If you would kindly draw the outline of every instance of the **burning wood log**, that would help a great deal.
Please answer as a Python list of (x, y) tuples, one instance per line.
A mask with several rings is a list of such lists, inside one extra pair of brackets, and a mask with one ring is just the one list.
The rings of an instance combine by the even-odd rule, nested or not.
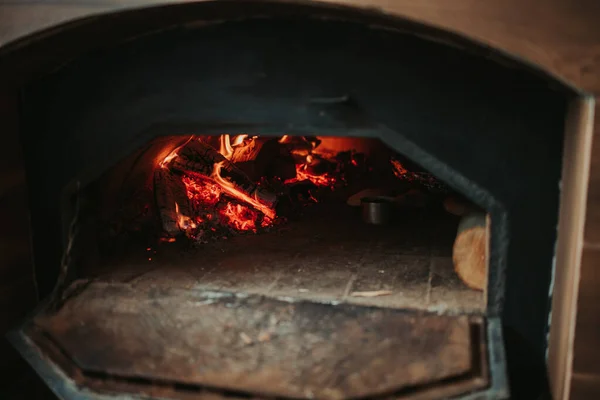
[(186, 193), (186, 188), (180, 177), (174, 174), (167, 169), (159, 168), (155, 170), (154, 177), (155, 199), (161, 220), (163, 229), (168, 234), (174, 236), (180, 233), (182, 228), (181, 223), (180, 216), (187, 216), (191, 215), (189, 200)]
[(231, 148), (231, 155), (229, 159), (232, 162), (236, 164), (241, 162), (252, 161), (256, 160), (258, 156), (263, 149), (264, 145), (269, 141), (267, 138), (253, 138), (249, 139), (245, 139), (245, 142), (241, 145), (236, 146)]
[(477, 210), (478, 211), (470, 211), (461, 217), (458, 227), (457, 235), (453, 247), (453, 257), (454, 269), (463, 282), (468, 286), (474, 289), (481, 290), (485, 289), (487, 282), (487, 272), (489, 248), (489, 218), (485, 212)]
[(156, 200), (164, 231), (173, 236), (183, 231), (187, 237), (196, 241), (205, 241), (216, 235), (246, 231), (255, 231), (270, 226), (276, 217), (274, 206), (277, 199), (276, 195), (255, 183), (227, 159), (231, 154), (231, 144), (218, 151), (207, 143), (196, 140), (192, 140), (166, 157), (155, 173), (155, 186)]
[(169, 165), (170, 169), (184, 173), (189, 171), (197, 173), (208, 177), (211, 175), (214, 168), (213, 165), (208, 165), (204, 163), (200, 162), (195, 162), (182, 157), (176, 157)]
[(247, 140), (248, 144), (244, 146), (238, 146), (234, 147), (230, 160), (247, 173), (254, 181), (258, 181), (262, 177), (270, 178), (277, 177), (283, 181), (294, 178), (296, 174), (295, 160), (290, 153), (288, 146), (281, 144), (277, 139), (269, 138), (259, 138), (255, 139)]
[(261, 150), (256, 156), (255, 161), (257, 172), (268, 178), (278, 177), (283, 181), (288, 179), (292, 179), (296, 177), (296, 163), (287, 146), (282, 145), (276, 140), (273, 139), (268, 141), (262, 146)]
[(189, 162), (198, 163), (209, 168), (209, 173), (212, 172), (212, 166), (215, 164), (225, 160), (225, 157), (214, 148), (208, 144), (200, 141), (201, 140), (192, 140), (183, 147), (178, 153), (178, 155), (174, 160), (185, 160), (185, 162)]
[(275, 194), (260, 187), (255, 183), (242, 171), (215, 149), (209, 145), (198, 141), (193, 141), (188, 144), (180, 151), (178, 156), (169, 165), (169, 167), (184, 173), (190, 171), (214, 178), (215, 166), (219, 164), (219, 170), (222, 178), (226, 178), (236, 189), (255, 199), (269, 207), (273, 207), (276, 202), (277, 198)]

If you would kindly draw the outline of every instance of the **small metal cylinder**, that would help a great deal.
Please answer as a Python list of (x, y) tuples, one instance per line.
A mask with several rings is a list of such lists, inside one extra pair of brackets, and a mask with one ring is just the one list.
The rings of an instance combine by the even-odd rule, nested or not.
[(381, 225), (388, 223), (392, 216), (392, 210), (393, 206), (392, 199), (387, 197), (380, 196), (376, 197), (366, 197), (361, 199), (363, 221), (368, 224)]

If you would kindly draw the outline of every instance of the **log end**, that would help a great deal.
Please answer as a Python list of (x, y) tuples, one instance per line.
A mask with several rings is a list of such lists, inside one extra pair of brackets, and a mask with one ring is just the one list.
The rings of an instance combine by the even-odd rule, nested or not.
[(486, 226), (475, 225), (459, 232), (454, 243), (453, 250), (453, 260), (455, 272), (465, 284), (471, 288), (478, 290), (484, 290), (487, 284), (488, 246), (488, 230)]

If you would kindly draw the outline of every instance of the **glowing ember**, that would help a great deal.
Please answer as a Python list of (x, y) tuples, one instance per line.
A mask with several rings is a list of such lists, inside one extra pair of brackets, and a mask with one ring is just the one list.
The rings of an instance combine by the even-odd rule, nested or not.
[[(238, 190), (228, 181), (220, 176), (221, 163), (217, 163), (212, 178), (193, 173), (182, 176), (182, 180), (186, 188), (186, 194), (191, 201), (196, 211), (200, 212), (212, 209), (218, 213), (218, 219), (221, 223), (239, 231), (256, 231), (257, 223), (261, 218), (259, 211), (264, 213), (260, 227), (266, 227), (272, 224), (275, 215), (275, 211)], [(214, 216), (210, 213), (196, 217), (197, 224), (201, 224), (205, 221), (211, 221)], [(185, 219), (179, 227), (185, 231), (189, 230), (194, 221)], [(248, 204), (233, 203), (222, 196), (225, 195)], [(218, 206), (222, 202), (226, 202), (224, 206)], [(194, 224), (193, 229), (198, 226)], [(178, 205), (177, 210), (179, 216)]]
[(399, 161), (395, 159), (390, 159), (393, 169), (394, 175), (399, 178), (406, 178), (409, 173), (409, 172)]
[[(274, 207), (277, 197), (275, 190), (287, 193), (286, 189), (281, 187), (281, 181), (271, 181), (266, 176), (253, 176), (254, 168), (282, 168), (289, 178), (290, 161), (297, 160), (295, 166), (296, 174), (295, 178), (285, 180), (284, 184), (310, 180), (315, 186), (332, 188), (345, 179), (339, 168), (341, 161), (330, 155), (322, 155), (315, 151), (321, 142), (317, 137), (282, 136), (278, 141), (282, 146), (265, 146), (268, 140), (245, 134), (237, 135), (223, 134), (218, 139), (218, 150), (210, 146), (208, 141), (192, 136), (186, 143), (174, 149), (158, 164), (162, 168), (169, 169), (171, 176), (184, 184), (185, 192), (172, 191), (177, 196), (185, 194), (189, 203), (183, 204), (183, 200), (176, 196), (175, 209), (177, 226), (190, 238), (204, 241), (211, 237), (221, 237), (229, 231), (254, 231), (274, 224), (276, 216)], [(260, 159), (260, 164), (252, 164), (258, 155), (270, 154), (282, 164), (263, 165), (265, 158)], [(309, 193), (310, 199), (316, 202), (315, 198)], [(352, 164), (356, 166), (356, 161), (352, 159)]]
[(240, 231), (256, 230), (256, 225), (255, 221), (259, 218), (258, 212), (244, 205), (238, 204), (227, 203), (225, 207), (220, 211), (220, 215), (222, 218), (224, 223), (231, 227)]
[(287, 184), (291, 183), (309, 180), (316, 186), (325, 187), (332, 187), (336, 182), (335, 178), (326, 173), (318, 175), (308, 172), (308, 168), (313, 161), (313, 156), (309, 154), (306, 157), (306, 162), (302, 164), (296, 164), (296, 178), (290, 179), (284, 182)]
[[(178, 227), (190, 237), (200, 238), (206, 230), (217, 232), (216, 224), (224, 225), (239, 231), (256, 231), (258, 223), (262, 227), (266, 227), (272, 224), (276, 216), (274, 209), (261, 202), (257, 196), (249, 194), (221, 175), (222, 170), (226, 161), (219, 161), (212, 164), (212, 172), (210, 176), (191, 170), (184, 170), (181, 179), (186, 191), (186, 196), (190, 200), (193, 211), (193, 217), (181, 214), (179, 204), (175, 203), (175, 209)], [(253, 145), (256, 138), (245, 135), (236, 135), (232, 138), (228, 135), (221, 135), (219, 139), (220, 145), (219, 153), (229, 160), (233, 155), (235, 148), (243, 152)], [(158, 165), (162, 168), (168, 168), (172, 165), (172, 161), (178, 157), (182, 147), (190, 142), (191, 138), (185, 144), (171, 151)], [(193, 166), (195, 161), (181, 161), (182, 166), (188, 164)]]
[[(296, 172), (297, 174), (296, 181), (302, 181), (309, 180), (317, 186), (326, 187), (330, 187), (334, 185), (336, 181), (336, 179), (328, 174), (318, 175), (312, 174), (307, 171), (308, 165), (304, 164), (297, 164), (296, 167)], [(290, 180), (285, 182), (292, 181)]]
[(208, 205), (213, 206), (219, 202), (222, 191), (220, 186), (211, 180), (198, 174), (190, 174), (182, 176), (182, 180), (186, 188), (187, 196), (192, 201), (204, 206)]

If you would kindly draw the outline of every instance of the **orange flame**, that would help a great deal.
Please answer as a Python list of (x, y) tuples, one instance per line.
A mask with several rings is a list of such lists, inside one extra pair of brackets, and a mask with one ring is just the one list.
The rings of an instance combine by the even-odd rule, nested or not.
[[(325, 187), (335, 185), (336, 179), (328, 174), (319, 175), (315, 175), (308, 172), (306, 164), (297, 164), (296, 167), (296, 173), (297, 175), (295, 179), (297, 181), (302, 181), (309, 180), (317, 186), (321, 186)], [(293, 180), (289, 180), (285, 182), (288, 183)]]
[(221, 176), (221, 171), (224, 162), (222, 161), (218, 163), (215, 163), (211, 177), (216, 183), (220, 185), (223, 191), (232, 197), (247, 203), (263, 213), (267, 217), (271, 220), (275, 218), (275, 211), (258, 200), (235, 188), (235, 185)]
[(404, 178), (409, 172), (399, 161), (395, 159), (390, 159), (393, 168), (393, 172), (396, 177), (400, 178)]
[(194, 137), (193, 134), (186, 142), (172, 150), (170, 153), (159, 162), (159, 167), (163, 168), (167, 168), (168, 164), (176, 157), (178, 156), (178, 151), (190, 142)]
[(296, 164), (296, 178), (288, 179), (283, 183), (290, 183), (304, 181), (308, 180), (317, 186), (327, 187), (331, 187), (335, 184), (337, 180), (333, 177), (326, 173), (320, 175), (312, 174), (308, 172), (308, 166), (312, 164), (313, 160), (313, 156), (309, 154), (305, 157), (306, 162), (303, 164)]
[(220, 144), (219, 153), (221, 153), (226, 159), (230, 159), (233, 153), (233, 149), (230, 142), (230, 136), (229, 134), (225, 134), (220, 136)]
[[(256, 231), (258, 220), (263, 228), (272, 224), (276, 216), (275, 210), (262, 202), (256, 193), (251, 195), (240, 189), (232, 182), (222, 176), (221, 172), (226, 160), (213, 164), (213, 170), (210, 176), (190, 171), (186, 172), (180, 177), (186, 189), (186, 194), (195, 212), (192, 218), (182, 214), (179, 204), (175, 203), (178, 227), (189, 236), (201, 235), (203, 230), (208, 229), (216, 232), (216, 227), (210, 225), (218, 221), (238, 231)], [(233, 156), (235, 148), (239, 147), (241, 151), (251, 150), (257, 136), (251, 137), (248, 141), (249, 135), (244, 134), (231, 137), (228, 133), (219, 137), (220, 147), (219, 152), (228, 160)], [(160, 164), (161, 168), (168, 168), (171, 161), (178, 156), (178, 151), (190, 141), (188, 140), (185, 144), (171, 151), (168, 156), (164, 158)], [(222, 202), (223, 193), (236, 200)], [(213, 213), (205, 213), (212, 208), (217, 214), (217, 218), (213, 218)]]
[(160, 167), (163, 168), (167, 168), (167, 166), (174, 158), (178, 156), (176, 150), (178, 150), (178, 148), (174, 150), (162, 160), (159, 164)]
[(240, 146), (248, 136), (247, 134), (243, 134), (237, 135), (232, 139), (231, 139), (229, 134), (224, 134), (220, 136), (220, 144), (219, 153), (223, 155), (226, 159), (230, 160), (234, 152), (234, 147)]
[(195, 229), (197, 226), (196, 224), (191, 218), (180, 213), (179, 206), (177, 202), (175, 202), (175, 209), (177, 217), (177, 222), (178, 226), (181, 230), (186, 231), (191, 229)]
[[(232, 141), (231, 144), (232, 147), (236, 147), (242, 144), (244, 141), (249, 135), (245, 134), (242, 134), (235, 136)], [(255, 136), (254, 138), (256, 138)]]

